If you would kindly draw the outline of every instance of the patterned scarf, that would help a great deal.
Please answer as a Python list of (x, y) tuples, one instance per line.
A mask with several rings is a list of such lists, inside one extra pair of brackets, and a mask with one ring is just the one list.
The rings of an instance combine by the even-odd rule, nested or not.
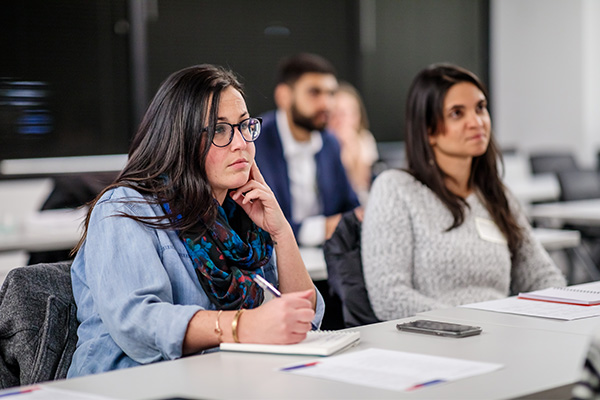
[(188, 253), (194, 264), (199, 281), (211, 301), (218, 309), (229, 310), (258, 307), (262, 302), (264, 297), (263, 291), (253, 280), (254, 276), (258, 274), (264, 277), (261, 267), (265, 266), (271, 258), (273, 250), (273, 243), (269, 234), (257, 226), (248, 216), (228, 195), (222, 206), (218, 206), (218, 213), (215, 223), (203, 236), (183, 235), (182, 239)]

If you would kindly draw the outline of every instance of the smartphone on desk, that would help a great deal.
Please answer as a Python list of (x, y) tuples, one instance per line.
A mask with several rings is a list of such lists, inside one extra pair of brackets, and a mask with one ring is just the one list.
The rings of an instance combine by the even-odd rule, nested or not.
[(398, 330), (403, 331), (428, 334), (433, 335), (458, 338), (471, 336), (479, 334), (483, 331), (480, 327), (467, 325), (458, 324), (427, 320), (417, 320), (409, 322), (395, 325)]

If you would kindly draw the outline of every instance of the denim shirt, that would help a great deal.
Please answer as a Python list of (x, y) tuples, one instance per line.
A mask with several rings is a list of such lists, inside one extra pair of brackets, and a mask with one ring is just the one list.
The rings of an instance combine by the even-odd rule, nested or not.
[[(139, 216), (153, 216), (164, 215), (160, 206), (147, 203), (141, 194), (131, 189), (120, 187), (106, 192), (95, 206), (90, 219), (86, 240), (74, 260), (71, 271), (74, 297), (78, 308), (78, 342), (67, 377), (75, 377), (182, 357), (182, 345), (189, 321), (198, 310), (214, 310), (215, 306), (210, 301), (201, 286), (188, 253), (175, 231), (156, 229), (119, 215), (123, 213)], [(266, 279), (277, 286), (278, 281), (276, 263), (274, 258), (263, 268)], [(315, 317), (312, 323), (315, 330), (319, 327), (324, 313), (324, 300), (317, 290), (317, 304)]]

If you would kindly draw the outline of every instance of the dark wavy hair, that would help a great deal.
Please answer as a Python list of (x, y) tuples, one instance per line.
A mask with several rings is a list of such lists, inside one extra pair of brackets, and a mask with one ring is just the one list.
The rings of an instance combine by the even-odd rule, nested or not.
[[(475, 74), (465, 69), (451, 64), (437, 64), (428, 67), (419, 72), (410, 86), (406, 108), (406, 151), (409, 173), (432, 190), (452, 213), (454, 220), (448, 231), (460, 226), (464, 221), (464, 209), (469, 206), (463, 198), (452, 193), (445, 185), (446, 174), (437, 165), (432, 147), (429, 142), (429, 136), (437, 133), (444, 123), (443, 106), (446, 95), (451, 87), (457, 83), (468, 82), (474, 84), (488, 100), (487, 90)], [(501, 154), (492, 135), (485, 154), (473, 158), (469, 180), (469, 187), (477, 189), (483, 197), (487, 208), (494, 221), (507, 239), (509, 248), (513, 256), (523, 236), (522, 230), (511, 211), (498, 170), (498, 162), (502, 163)]]
[[(121, 186), (134, 189), (144, 195), (148, 202), (159, 204), (169, 203), (171, 212), (163, 216), (145, 217), (126, 214), (120, 214), (158, 229), (176, 229), (183, 233), (188, 231), (201, 232), (216, 219), (217, 206), (207, 179), (205, 163), (218, 117), (218, 108), (221, 93), (230, 86), (243, 94), (242, 86), (232, 72), (218, 66), (204, 64), (186, 68), (172, 74), (162, 83), (147, 110), (131, 144), (127, 164), (112, 184), (107, 187), (91, 202), (84, 225), (84, 233), (73, 254), (79, 249), (85, 239), (92, 210), (99, 199), (106, 191)], [(181, 218), (173, 218), (180, 214)], [(199, 225), (199, 220), (205, 223)]]

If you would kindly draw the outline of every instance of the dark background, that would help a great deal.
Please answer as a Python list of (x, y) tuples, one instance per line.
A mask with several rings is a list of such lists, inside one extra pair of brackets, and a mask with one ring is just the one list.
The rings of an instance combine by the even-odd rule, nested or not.
[(487, 83), (489, 76), (489, 0), (308, 0), (296, 1), (266, 0), (3, 0), (0, 22), (0, 159), (126, 153), (129, 141), (143, 110), (161, 82), (174, 71), (194, 64), (211, 63), (227, 66), (238, 74), (245, 85), (249, 109), (255, 115), (274, 107), (272, 96), (276, 66), (281, 58), (301, 51), (316, 52), (328, 58), (338, 70), (340, 79), (350, 81), (362, 91), (371, 123), (371, 130), (379, 142), (403, 140), (404, 101), (409, 84), (418, 70), (434, 62), (453, 62), (472, 70)]

